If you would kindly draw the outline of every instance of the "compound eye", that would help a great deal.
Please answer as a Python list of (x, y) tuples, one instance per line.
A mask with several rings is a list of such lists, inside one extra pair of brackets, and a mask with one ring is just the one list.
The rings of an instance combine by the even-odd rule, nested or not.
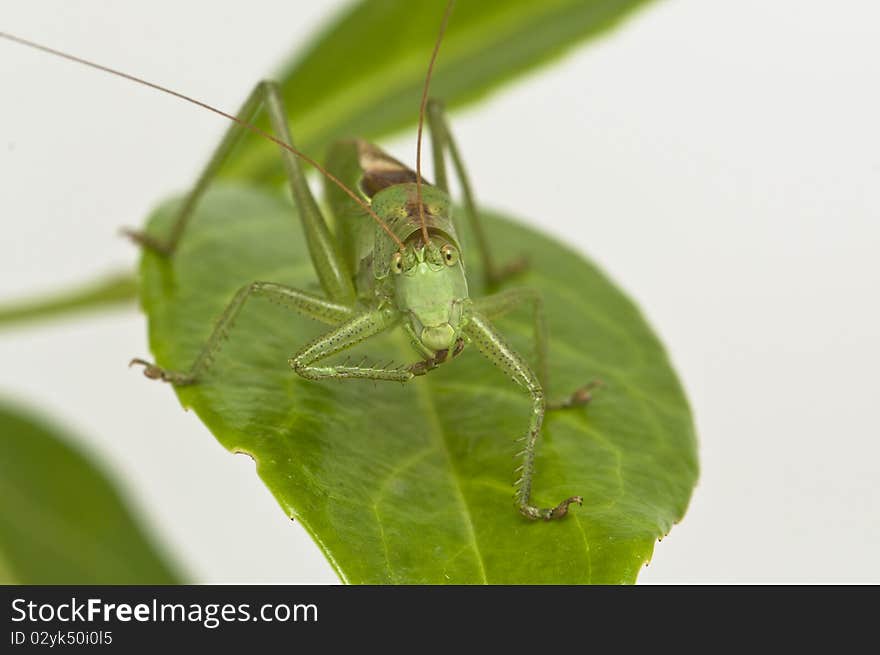
[(391, 259), (391, 267), (392, 271), (396, 274), (402, 273), (403, 269), (403, 255), (399, 252), (395, 252)]
[(459, 252), (454, 246), (447, 244), (442, 247), (440, 252), (444, 262), (448, 266), (452, 266), (459, 262)]

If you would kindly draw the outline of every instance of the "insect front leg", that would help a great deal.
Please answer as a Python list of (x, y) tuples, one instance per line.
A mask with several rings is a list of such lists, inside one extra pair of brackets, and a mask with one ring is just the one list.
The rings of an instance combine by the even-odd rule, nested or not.
[[(311, 258), (321, 284), (327, 296), (333, 300), (351, 304), (355, 297), (352, 276), (308, 186), (300, 159), (293, 153), (279, 146), (292, 193), (303, 227)], [(180, 207), (167, 239), (162, 239), (137, 231), (127, 232), (133, 239), (160, 254), (173, 255), (199, 201), (245, 130), (239, 123), (232, 123)], [(289, 145), (293, 144), (280, 91), (273, 81), (261, 81), (251, 92), (237, 114), (238, 118), (248, 122), (252, 122), (265, 104), (273, 131), (280, 140)]]
[(372, 309), (357, 315), (306, 345), (289, 360), (290, 366), (301, 376), (312, 380), (329, 379), (362, 379), (386, 381), (407, 382), (417, 375), (421, 362), (401, 367), (364, 365), (364, 361), (358, 365), (342, 364), (319, 366), (318, 362), (352, 347), (398, 324), (402, 318), (399, 311), (389, 307)]
[[(485, 297), (473, 300), (474, 306), (483, 316), (490, 319), (501, 316), (523, 305), (531, 305), (534, 324), (534, 337), (537, 365), (537, 374), (546, 394), (549, 395), (548, 332), (543, 307), (543, 300), (539, 290), (528, 287), (516, 287)], [(585, 405), (592, 399), (592, 390), (601, 385), (600, 381), (593, 381), (577, 389), (566, 398), (558, 401), (547, 402), (547, 410), (565, 409)]]
[(217, 321), (208, 339), (187, 372), (167, 371), (143, 359), (133, 359), (129, 365), (139, 364), (144, 366), (144, 373), (148, 378), (162, 380), (177, 385), (187, 385), (196, 383), (208, 371), (225, 340), (229, 335), (235, 320), (251, 296), (263, 297), (311, 318), (327, 324), (338, 324), (350, 318), (354, 312), (353, 308), (303, 291), (275, 283), (263, 282), (255, 282), (241, 288), (229, 303)]
[(533, 402), (528, 431), (522, 439), (525, 445), (519, 455), (523, 457), (522, 465), (516, 470), (521, 474), (515, 483), (515, 499), (519, 510), (526, 518), (548, 520), (560, 518), (567, 514), (569, 505), (573, 503), (582, 504), (582, 499), (579, 495), (570, 497), (551, 508), (540, 508), (531, 503), (531, 492), (535, 463), (535, 452), (537, 440), (541, 430), (546, 406), (543, 388), (537, 376), (518, 353), (508, 346), (486, 317), (475, 310), (470, 311), (464, 333), (488, 359), (528, 392)]
[(488, 238), (476, 207), (471, 185), (459, 151), (445, 117), (445, 111), (441, 102), (435, 99), (429, 99), (427, 106), (428, 121), (431, 136), (436, 185), (442, 190), (449, 193), (444, 151), (449, 151), (454, 169), (461, 185), (464, 203), (465, 213), (472, 228), (483, 267), (486, 286), (490, 290), (495, 288), (507, 278), (525, 269), (527, 265), (525, 258), (519, 258), (505, 265), (499, 267), (493, 258)]

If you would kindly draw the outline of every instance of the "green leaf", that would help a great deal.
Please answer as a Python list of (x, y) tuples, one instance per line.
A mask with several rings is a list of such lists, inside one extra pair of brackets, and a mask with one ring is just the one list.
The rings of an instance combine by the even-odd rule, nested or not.
[(155, 549), (110, 480), (56, 429), (7, 405), (0, 405), (0, 568), (0, 584), (173, 584), (179, 582), (177, 576)]
[[(358, 136), (372, 140), (415, 124), (427, 67), (438, 33), (446, 2), (440, 1), (367, 0), (354, 5), (326, 29), (301, 56), (274, 76), (281, 86), (294, 139), (305, 152), (320, 160), (323, 150), (337, 138)], [(497, 87), (561, 55), (582, 40), (599, 37), (650, 0), (459, 0), (454, 8), (431, 81), (431, 94), (453, 108), (475, 101)], [(281, 180), (281, 160), (274, 145), (262, 139), (249, 137), (223, 172), (226, 176), (260, 182)], [(265, 118), (258, 125), (270, 129)]]
[[(526, 243), (532, 269), (518, 281), (543, 291), (551, 337), (551, 395), (562, 395), (597, 377), (606, 383), (589, 407), (549, 414), (539, 447), (534, 492), (536, 502), (548, 505), (574, 493), (584, 495), (584, 505), (559, 522), (528, 522), (517, 513), (512, 502), (515, 441), (527, 429), (529, 398), (471, 347), (455, 360), (406, 385), (357, 381), (311, 382), (298, 377), (286, 364), (290, 355), (325, 328), (261, 299), (250, 300), (203, 383), (177, 389), (181, 402), (195, 411), (225, 448), (253, 456), (259, 474), (287, 514), (303, 523), (344, 581), (355, 583), (633, 583), (655, 544), (684, 514), (697, 475), (696, 444), (689, 408), (663, 349), (633, 304), (590, 263), (558, 243), (511, 220), (491, 214), (488, 232), (501, 258), (517, 256)], [(151, 346), (161, 367), (186, 370), (211, 330), (215, 319), (240, 286), (258, 279), (318, 290), (292, 206), (280, 198), (251, 189), (222, 186), (207, 196), (172, 262), (147, 253), (142, 260), (142, 302), (148, 314)], [(417, 359), (402, 331), (365, 343), (360, 351), (382, 361), (410, 362)], [(531, 316), (523, 309), (497, 323), (517, 349), (531, 352)], [(169, 206), (151, 218), (150, 233), (166, 234), (171, 216)], [(472, 279), (480, 279), (476, 262), (467, 260)]]

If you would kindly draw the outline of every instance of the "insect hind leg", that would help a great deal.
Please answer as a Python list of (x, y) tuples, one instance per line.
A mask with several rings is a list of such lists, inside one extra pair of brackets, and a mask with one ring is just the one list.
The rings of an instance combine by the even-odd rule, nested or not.
[[(233, 122), (228, 128), (216, 148), (200, 173), (195, 183), (186, 196), (183, 203), (177, 213), (169, 234), (163, 238), (142, 231), (125, 228), (123, 233), (142, 246), (164, 256), (173, 256), (201, 198), (214, 179), (230, 153), (243, 136), (245, 128)], [(250, 93), (235, 116), (247, 121), (253, 120), (263, 101), (264, 94), (263, 83), (259, 83)]]
[[(265, 106), (272, 128), (278, 140), (292, 147), (292, 142), (283, 101), (278, 86), (272, 81), (260, 81), (250, 93), (236, 116), (240, 121), (231, 124), (186, 197), (175, 219), (169, 235), (164, 239), (138, 231), (125, 231), (133, 240), (161, 255), (170, 256), (174, 254), (200, 200), (246, 129), (246, 125), (254, 120), (261, 108)], [(308, 186), (300, 159), (296, 154), (284, 148), (280, 148), (291, 190), (301, 220), (312, 261), (322, 287), (330, 299), (351, 304), (355, 297), (352, 276)]]
[(440, 100), (430, 99), (427, 104), (429, 130), (431, 135), (436, 185), (442, 190), (448, 193), (448, 180), (446, 171), (445, 154), (447, 149), (452, 159), (452, 164), (462, 189), (465, 213), (472, 230), (484, 272), (484, 280), (487, 289), (494, 290), (507, 279), (523, 271), (529, 266), (524, 256), (499, 266), (493, 256), (483, 222), (479, 215), (468, 175), (445, 116), (445, 110)]

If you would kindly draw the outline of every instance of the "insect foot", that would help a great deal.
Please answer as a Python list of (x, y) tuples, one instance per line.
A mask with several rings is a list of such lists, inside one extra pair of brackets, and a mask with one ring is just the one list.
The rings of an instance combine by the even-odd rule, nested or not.
[[(428, 372), (436, 368), (447, 360), (450, 354), (449, 349), (444, 349), (436, 352), (433, 357), (421, 360), (407, 367), (414, 376), (424, 375)], [(453, 352), (452, 357), (456, 356), (461, 349)], [(455, 347), (458, 348), (458, 343)]]
[(515, 276), (525, 271), (529, 268), (529, 262), (526, 256), (520, 256), (498, 268), (492, 270), (488, 277), (490, 287), (495, 288), (499, 286), (510, 278)]
[(432, 370), (438, 366), (438, 365), (435, 359), (429, 359), (425, 360), (422, 360), (408, 366), (407, 369), (412, 375), (417, 376), (426, 375), (428, 371)]
[(591, 402), (593, 398), (592, 391), (605, 385), (601, 380), (595, 380), (575, 390), (568, 398), (561, 401), (548, 403), (547, 408), (548, 411), (573, 408), (583, 406)]
[(556, 507), (542, 509), (528, 504), (520, 505), (519, 510), (522, 515), (531, 520), (541, 519), (548, 521), (564, 517), (568, 512), (568, 506), (574, 503), (582, 506), (583, 500), (581, 496), (573, 496), (558, 504)]
[(143, 372), (146, 377), (151, 379), (164, 381), (179, 386), (192, 384), (196, 381), (192, 376), (183, 374), (176, 372), (169, 372), (147, 361), (137, 358), (133, 358), (129, 363), (130, 367), (136, 364), (144, 366)]
[(141, 231), (126, 228), (122, 228), (121, 233), (137, 244), (158, 254), (165, 257), (169, 256), (173, 253), (173, 249), (167, 244)]

